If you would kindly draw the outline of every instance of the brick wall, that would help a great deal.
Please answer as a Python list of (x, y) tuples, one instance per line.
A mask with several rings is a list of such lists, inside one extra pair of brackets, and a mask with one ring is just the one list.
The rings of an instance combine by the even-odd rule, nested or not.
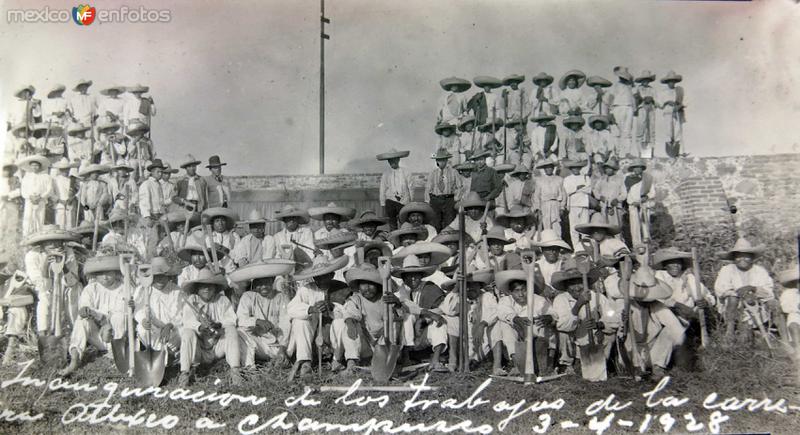
[[(676, 224), (685, 223), (731, 224), (735, 219), (739, 222), (757, 217), (767, 225), (796, 230), (800, 208), (800, 154), (782, 154), (778, 155), (695, 158), (677, 160), (653, 159), (648, 170), (655, 180), (657, 204), (663, 207)], [(336, 174), (311, 176), (287, 175), (233, 177), (234, 200), (232, 206), (243, 215), (253, 208), (257, 208), (272, 218), (274, 211), (288, 203), (295, 203), (306, 207), (334, 202), (356, 208), (360, 212), (367, 209), (379, 211), (377, 190), (381, 174)], [(425, 173), (416, 173), (414, 177), (416, 199), (422, 200)], [(732, 216), (728, 210), (734, 204), (739, 212)], [(272, 229), (277, 231), (278, 225), (274, 224)]]

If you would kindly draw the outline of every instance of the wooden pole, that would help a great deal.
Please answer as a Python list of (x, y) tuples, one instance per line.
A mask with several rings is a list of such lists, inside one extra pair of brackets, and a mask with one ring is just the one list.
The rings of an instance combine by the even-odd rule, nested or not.
[(466, 254), (467, 246), (465, 238), (465, 225), (464, 208), (459, 206), (458, 214), (459, 230), (459, 260), (458, 287), (460, 303), (459, 306), (460, 337), (459, 346), (459, 368), (462, 373), (469, 373), (469, 333), (468, 316), (467, 287), (466, 278), (467, 268)]
[(320, 0), (320, 87), (320, 94), (319, 135), (319, 174), (325, 174), (325, 165), (324, 161), (325, 157), (325, 97), (325, 83), (324, 52), (325, 40), (331, 38), (325, 32), (325, 25), (331, 22), (324, 16), (324, 0)]

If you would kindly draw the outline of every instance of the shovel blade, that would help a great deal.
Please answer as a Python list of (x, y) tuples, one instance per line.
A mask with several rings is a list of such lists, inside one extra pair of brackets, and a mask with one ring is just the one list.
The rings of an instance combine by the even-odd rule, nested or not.
[(384, 384), (388, 382), (394, 371), (402, 346), (400, 345), (381, 345), (383, 344), (374, 346), (371, 368), (371, 374), (374, 381), (380, 384)]
[(66, 349), (64, 345), (63, 337), (58, 337), (53, 335), (37, 336), (37, 346), (42, 363), (49, 367), (60, 368), (64, 366), (66, 362)]
[(112, 353), (115, 365), (120, 373), (127, 374), (130, 368), (130, 357), (127, 344), (127, 338), (124, 337), (119, 339), (111, 339), (111, 345)]
[(138, 351), (134, 353), (134, 378), (139, 385), (151, 387), (158, 387), (163, 380), (166, 364), (167, 356), (167, 352), (164, 350), (157, 351), (151, 348), (143, 351)]

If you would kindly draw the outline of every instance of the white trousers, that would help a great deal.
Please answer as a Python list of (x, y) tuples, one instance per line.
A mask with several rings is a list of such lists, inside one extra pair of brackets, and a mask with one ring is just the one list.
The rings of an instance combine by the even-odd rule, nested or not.
[(576, 231), (575, 228), (578, 224), (586, 223), (590, 223), (590, 209), (582, 207), (569, 207), (569, 217), (570, 233), (572, 240), (572, 246), (575, 251), (581, 250), (583, 246), (579, 243), (581, 234)]
[(243, 328), (239, 328), (239, 332), (241, 339), (241, 351), (242, 365), (246, 367), (254, 366), (256, 359), (263, 360), (268, 360), (276, 357), (280, 352), (280, 345), (274, 339), (261, 336), (256, 336), (247, 331)]
[(61, 204), (54, 206), (55, 222), (56, 225), (63, 229), (70, 229), (75, 226), (74, 221), (75, 211), (74, 206), (67, 206)]
[(635, 158), (639, 156), (638, 151), (634, 149), (633, 144), (634, 115), (634, 110), (632, 106), (613, 106), (611, 112), (615, 120), (618, 127), (618, 136), (619, 140), (617, 144), (617, 154), (623, 158), (628, 154), (632, 154)]
[[(633, 328), (636, 333), (638, 355), (634, 355), (634, 363), (641, 367), (647, 360), (649, 355), (649, 360), (653, 366), (666, 368), (671, 358), (673, 347), (683, 344), (686, 327), (670, 309), (659, 302), (651, 304), (647, 309), (632, 303), (630, 314), (633, 321)], [(626, 347), (632, 349), (630, 341), (634, 335), (629, 332)]]
[(403, 318), (402, 345), (422, 349), (442, 345), (446, 348), (448, 343), (447, 328), (446, 322), (438, 327), (433, 321), (424, 327), (419, 335), (415, 335), (415, 323), (418, 317), (414, 315), (408, 315)]
[(34, 204), (30, 201), (26, 200), (24, 205), (23, 218), (23, 236), (25, 236), (38, 232), (44, 224), (45, 217), (46, 203), (43, 199), (38, 204)]
[(188, 328), (182, 328), (180, 334), (181, 338), (180, 357), (180, 368), (181, 372), (185, 372), (189, 370), (193, 364), (209, 363), (219, 358), (224, 357), (231, 368), (236, 368), (240, 366), (240, 340), (238, 332), (235, 327), (226, 327), (222, 338), (216, 342), (211, 349), (203, 349), (198, 344), (199, 337), (197, 332)]
[[(69, 351), (76, 350), (80, 358), (84, 353), (88, 344), (92, 345), (100, 351), (104, 351), (108, 350), (108, 344), (102, 340), (100, 333), (100, 329), (95, 321), (91, 319), (78, 318), (74, 325), (70, 340)], [(112, 339), (119, 339), (125, 336), (127, 329), (125, 323), (124, 316), (111, 316), (112, 335)]]

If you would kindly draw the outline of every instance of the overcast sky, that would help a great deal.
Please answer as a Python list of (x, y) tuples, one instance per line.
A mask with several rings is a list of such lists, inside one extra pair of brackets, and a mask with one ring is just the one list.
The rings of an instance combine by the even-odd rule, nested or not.
[[(685, 149), (696, 156), (800, 152), (800, 130), (796, 126), (800, 111), (800, 6), (792, 0), (744, 2), (694, 1), (436, 0), (377, 1), (373, 0), (329, 0), (326, 5), (331, 40), (326, 43), (327, 106), (326, 127), (326, 172), (380, 172), (384, 166), (373, 155), (393, 147), (413, 150), (405, 166), (427, 171), (434, 140), (435, 106), (441, 92), (437, 81), (447, 76), (526, 74), (527, 80), (541, 70), (557, 77), (573, 67), (611, 79), (613, 65), (626, 65), (635, 75), (648, 68), (661, 77), (671, 68), (684, 76), (687, 110)], [(41, 98), (55, 82), (71, 86), (81, 77), (93, 79), (95, 92), (110, 84), (130, 85), (138, 82), (149, 85), (158, 109), (152, 133), (159, 157), (177, 164), (188, 151), (205, 161), (212, 154), (221, 154), (228, 174), (273, 174), (316, 173), (318, 168), (319, 0), (197, 1), (103, 1), (103, 9), (121, 5), (171, 9), (172, 22), (163, 24), (6, 24), (6, 9), (28, 7), (70, 8), (78, 3), (52, 0), (48, 2), (4, 1), (0, 22), (0, 93), (4, 112), (13, 90), (28, 82), (37, 87)]]

